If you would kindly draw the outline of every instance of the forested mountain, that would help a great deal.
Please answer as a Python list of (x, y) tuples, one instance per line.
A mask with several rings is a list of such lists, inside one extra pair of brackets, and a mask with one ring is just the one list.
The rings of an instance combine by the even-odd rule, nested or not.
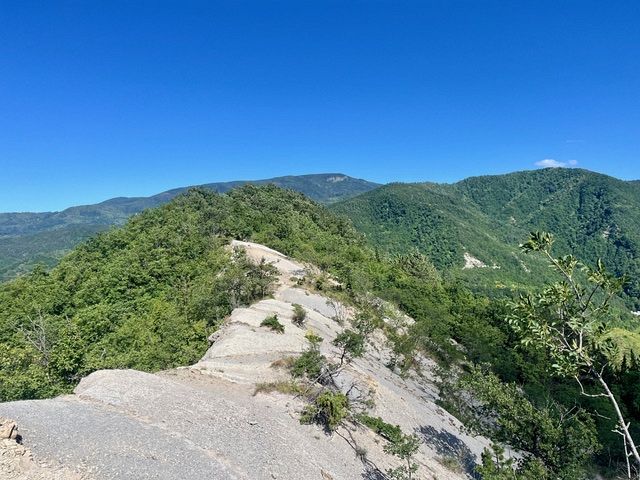
[[(600, 256), (615, 273), (628, 275), (629, 283), (625, 290), (629, 302), (636, 307), (640, 305), (640, 183), (628, 182), (580, 169), (545, 169), (503, 175), (470, 178), (454, 184), (391, 184), (331, 206), (335, 211), (347, 215), (372, 243), (385, 250), (405, 252), (415, 248), (427, 254), (438, 267), (461, 275), (486, 286), (521, 286), (536, 283), (548, 275), (548, 270), (537, 261), (519, 252), (518, 245), (530, 230), (546, 230), (554, 233), (557, 239), (557, 248), (560, 253), (571, 252), (592, 263)], [(465, 253), (481, 261), (487, 268), (465, 268)]]
[(627, 294), (637, 300), (640, 296), (640, 184), (636, 182), (626, 182), (604, 175), (580, 169), (546, 169), (529, 172), (522, 172), (496, 177), (478, 177), (465, 180), (455, 185), (456, 189), (476, 204), (485, 213), (505, 225), (513, 225), (514, 231), (539, 229), (554, 232), (557, 239), (557, 247), (560, 252), (572, 253), (591, 262), (601, 257), (609, 267), (619, 275), (626, 274), (630, 282), (626, 290)]
[[(443, 383), (445, 407), (458, 416), (466, 412), (454, 399), (465, 400), (467, 390), (483, 399), (482, 418), (495, 418), (500, 421), (476, 425), (484, 435), (524, 452), (523, 479), (557, 478), (580, 480), (590, 468), (617, 468), (624, 456), (618, 435), (612, 433), (614, 413), (605, 401), (580, 396), (576, 382), (550, 376), (551, 359), (535, 345), (520, 344), (506, 319), (511, 308), (509, 302), (474, 293), (454, 277), (442, 277), (426, 256), (417, 251), (391, 255), (372, 248), (350, 222), (298, 193), (276, 187), (247, 185), (220, 196), (204, 188), (188, 192), (163, 205), (130, 218), (124, 227), (101, 233), (79, 246), (50, 271), (40, 269), (0, 285), (0, 401), (46, 397), (69, 391), (81, 378), (98, 369), (125, 368), (154, 371), (195, 362), (208, 347), (207, 338), (233, 309), (269, 295), (274, 281), (273, 268), (264, 263), (255, 263), (228, 247), (231, 239), (256, 241), (318, 268), (306, 287), (341, 300), (361, 312), (354, 321), (368, 332), (375, 329), (387, 338), (393, 354), (387, 366), (397, 372), (420, 372), (422, 355), (429, 356), (444, 369), (443, 379), (453, 380), (463, 371), (464, 384)], [(611, 351), (624, 354), (608, 377), (632, 423), (633, 435), (638, 435), (639, 403), (636, 358), (638, 334), (618, 328), (611, 340), (625, 347)], [(470, 219), (454, 234), (466, 234), (465, 242), (492, 229), (493, 225), (465, 196), (450, 196), (447, 186), (410, 186), (402, 199), (423, 199), (422, 193), (451, 204), (450, 211)], [(456, 227), (455, 219), (438, 211), (434, 225), (445, 230)], [(396, 308), (415, 319), (398, 329)], [(370, 428), (394, 428), (378, 419), (367, 418)], [(623, 325), (614, 311), (607, 320), (613, 327)], [(359, 349), (357, 336), (348, 338), (350, 348)], [(486, 252), (503, 252), (498, 241)], [(299, 362), (308, 362), (314, 359), (312, 351)], [(399, 186), (390, 186), (377, 192), (394, 191)]]
[[(27, 271), (37, 262), (51, 267), (60, 259), (62, 255), (84, 239), (111, 226), (123, 224), (128, 217), (145, 209), (164, 204), (191, 187), (183, 187), (160, 193), (151, 197), (115, 198), (96, 204), (72, 207), (60, 212), (30, 213), (0, 213), (0, 281)], [(379, 186), (374, 183), (336, 173), (296, 176), (289, 176), (253, 181), (240, 181), (212, 183), (201, 186), (219, 193), (223, 193), (247, 183), (258, 184), (271, 184), (301, 192), (319, 203), (327, 204), (365, 192)]]

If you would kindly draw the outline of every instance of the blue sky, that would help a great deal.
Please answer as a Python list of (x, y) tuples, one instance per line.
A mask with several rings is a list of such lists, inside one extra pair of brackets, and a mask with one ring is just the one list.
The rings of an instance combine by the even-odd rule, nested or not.
[(634, 1), (381, 1), (147, 1), (35, 2), (12, 0), (0, 4), (0, 211), (54, 210), (113, 197), (152, 194), (172, 187), (216, 181), (320, 172), (340, 172), (377, 181), (453, 181), (469, 176), (534, 168), (543, 160), (572, 164), (627, 179), (640, 178), (640, 2)]

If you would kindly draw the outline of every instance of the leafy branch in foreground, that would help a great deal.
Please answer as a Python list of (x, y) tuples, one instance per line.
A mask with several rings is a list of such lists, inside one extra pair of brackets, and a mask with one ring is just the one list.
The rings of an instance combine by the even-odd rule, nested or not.
[(548, 286), (540, 294), (523, 296), (513, 304), (508, 320), (512, 328), (519, 336), (523, 345), (540, 348), (547, 352), (553, 363), (552, 368), (556, 375), (575, 379), (580, 387), (581, 394), (590, 397), (602, 397), (607, 398), (616, 413), (617, 421), (616, 433), (622, 435), (627, 463), (627, 476), (631, 478), (630, 458), (634, 461), (636, 468), (640, 470), (640, 454), (629, 428), (630, 424), (624, 417), (620, 406), (605, 377), (605, 371), (621, 367), (616, 360), (620, 358), (610, 322), (610, 302), (622, 290), (626, 280), (611, 275), (600, 260), (592, 267), (582, 264), (573, 256), (554, 257), (551, 252), (555, 237), (545, 232), (533, 232), (521, 248), (525, 253), (536, 252), (544, 256), (561, 276), (561, 280)]

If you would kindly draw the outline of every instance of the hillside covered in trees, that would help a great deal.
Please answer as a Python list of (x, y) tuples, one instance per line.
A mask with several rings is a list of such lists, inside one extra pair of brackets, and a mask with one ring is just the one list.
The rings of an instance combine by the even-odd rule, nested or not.
[[(590, 263), (602, 258), (607, 266), (618, 275), (627, 275), (630, 281), (625, 288), (625, 297), (632, 308), (640, 309), (640, 185), (636, 182), (627, 182), (585, 170), (552, 168), (501, 175), (470, 178), (454, 184), (390, 184), (332, 206), (333, 211), (349, 216), (358, 230), (364, 233), (372, 244), (386, 251), (405, 252), (416, 249), (428, 256), (439, 269), (469, 279), (469, 284), (480, 284), (485, 287), (510, 287), (521, 288), (548, 279), (548, 268), (535, 259), (522, 255), (517, 246), (531, 230), (546, 230), (556, 234), (558, 253), (573, 253)], [(489, 268), (463, 270), (465, 253), (476, 258)]]
[[(124, 227), (100, 234), (78, 247), (50, 271), (41, 268), (0, 286), (0, 401), (47, 397), (69, 391), (83, 376), (102, 368), (131, 368), (154, 371), (195, 362), (208, 347), (207, 338), (234, 308), (270, 295), (274, 274), (268, 264), (255, 264), (228, 246), (231, 239), (256, 241), (320, 269), (314, 287), (368, 312), (375, 326), (387, 335), (394, 351), (391, 368), (406, 372), (419, 370), (418, 355), (427, 355), (441, 364), (443, 380), (459, 378), (462, 383), (442, 383), (444, 407), (474, 425), (473, 413), (466, 410), (453, 393), (467, 390), (484, 402), (483, 415), (498, 419), (497, 423), (476, 425), (485, 435), (524, 453), (523, 479), (545, 478), (582, 479), (590, 471), (615, 472), (625, 460), (619, 436), (611, 432), (616, 422), (610, 405), (600, 399), (581, 396), (576, 382), (551, 375), (553, 359), (534, 344), (522, 345), (507, 321), (516, 294), (494, 299), (472, 290), (456, 276), (442, 275), (434, 265), (440, 251), (444, 256), (450, 248), (429, 230), (455, 228), (454, 214), (472, 218), (442, 240), (455, 247), (459, 233), (469, 243), (478, 235), (497, 239), (487, 249), (509, 257), (504, 235), (516, 233), (491, 222), (467, 195), (459, 198), (440, 186), (389, 186), (374, 192), (377, 199), (386, 192), (403, 191), (405, 200), (423, 199), (417, 194), (427, 191), (442, 204), (450, 201), (449, 218), (443, 206), (436, 215), (412, 216), (422, 203), (405, 205), (403, 210), (387, 210), (386, 228), (398, 232), (401, 249), (386, 253), (383, 243), (365, 229), (363, 236), (349, 222), (299, 193), (270, 186), (260, 187), (248, 185), (222, 195), (201, 189), (193, 190), (160, 207), (135, 215)], [(619, 328), (616, 339), (629, 340), (617, 369), (607, 375), (637, 438), (640, 415), (639, 381), (633, 332)], [(416, 320), (406, 331), (388, 330), (375, 300), (378, 296)], [(431, 219), (419, 244), (403, 240), (404, 219)], [(610, 325), (631, 328), (614, 310), (607, 319)], [(525, 258), (532, 268), (542, 268), (544, 261)], [(452, 256), (439, 264), (444, 267), (457, 264)], [(527, 289), (540, 292), (543, 283), (531, 283)], [(372, 193), (354, 201), (359, 206)], [(379, 212), (385, 202), (370, 211)], [(493, 468), (487, 458), (486, 472)], [(558, 174), (544, 171), (541, 176)]]
[[(148, 197), (118, 197), (96, 204), (71, 207), (59, 212), (46, 212), (36, 213), (24, 212), (8, 213), (0, 212), (0, 281), (9, 279), (28, 271), (36, 264), (52, 266), (67, 252), (82, 241), (98, 232), (121, 225), (131, 216), (145, 209), (164, 204), (192, 187), (180, 187)], [(338, 173), (289, 176), (250, 181), (239, 181), (208, 183), (200, 187), (220, 193), (224, 193), (248, 183), (259, 185), (271, 184), (301, 192), (310, 198), (320, 203), (326, 204), (351, 197), (377, 187), (377, 184)]]

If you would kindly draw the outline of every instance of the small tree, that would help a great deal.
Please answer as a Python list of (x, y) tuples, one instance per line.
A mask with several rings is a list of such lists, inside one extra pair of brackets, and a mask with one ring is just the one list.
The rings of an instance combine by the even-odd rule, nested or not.
[(346, 363), (350, 363), (353, 358), (361, 357), (364, 353), (365, 349), (365, 337), (361, 334), (353, 330), (345, 329), (334, 339), (333, 344), (340, 349), (339, 367)]
[(417, 471), (418, 467), (414, 460), (414, 456), (419, 448), (420, 442), (419, 438), (415, 435), (407, 435), (403, 434), (396, 442), (388, 442), (384, 447), (384, 452), (396, 456), (404, 462), (404, 465), (387, 471), (387, 475), (392, 479), (397, 480), (412, 480), (413, 474)]
[(337, 300), (333, 299), (329, 299), (326, 301), (326, 305), (332, 308), (334, 312), (333, 319), (335, 321), (340, 325), (344, 325), (344, 324), (348, 318), (348, 312), (346, 308), (342, 303)]
[(315, 333), (309, 331), (304, 335), (309, 343), (308, 348), (298, 357), (292, 362), (289, 368), (291, 375), (295, 378), (305, 377), (313, 383), (320, 381), (324, 374), (327, 368), (327, 359), (320, 353), (320, 345), (323, 339)]
[(293, 313), (292, 322), (299, 327), (303, 327), (307, 314), (305, 308), (298, 304), (293, 304)]
[(277, 333), (282, 334), (284, 333), (284, 325), (280, 323), (276, 314), (267, 317), (262, 321), (260, 325), (269, 328)]
[(506, 457), (504, 447), (498, 444), (492, 443), (491, 449), (485, 448), (481, 456), (482, 463), (474, 469), (480, 474), (483, 480), (511, 480), (516, 478), (514, 463), (514, 459)]
[(348, 397), (340, 392), (325, 391), (320, 394), (308, 405), (304, 409), (299, 420), (303, 424), (310, 424), (315, 423), (324, 427), (327, 433), (331, 433), (335, 431), (350, 414)]
[(581, 478), (584, 467), (599, 448), (592, 417), (582, 410), (574, 407), (570, 410), (550, 400), (543, 406), (536, 406), (524, 395), (520, 387), (513, 383), (504, 383), (494, 374), (478, 366), (472, 366), (458, 375), (451, 372), (441, 373), (440, 391), (441, 405), (454, 414), (463, 422), (467, 431), (473, 435), (482, 435), (502, 444), (507, 444), (520, 453), (520, 458), (514, 466), (519, 476), (536, 461), (549, 472), (549, 477), (567, 479)]
[[(561, 275), (562, 280), (547, 287), (540, 294), (523, 296), (512, 305), (512, 311), (508, 320), (514, 331), (520, 336), (522, 344), (545, 349), (554, 363), (552, 367), (556, 375), (575, 378), (583, 395), (591, 397), (606, 397), (616, 413), (617, 427), (615, 431), (622, 436), (627, 460), (628, 475), (631, 479), (630, 457), (634, 459), (636, 467), (640, 469), (640, 454), (629, 429), (629, 424), (623, 416), (619, 403), (604, 377), (605, 370), (612, 367), (610, 360), (615, 352), (611, 326), (607, 325), (610, 301), (621, 289), (625, 282), (623, 278), (617, 278), (607, 272), (602, 262), (598, 260), (595, 268), (584, 265), (571, 255), (557, 258), (552, 255), (553, 236), (545, 232), (534, 232), (521, 247), (524, 252), (538, 252), (548, 259), (553, 268)], [(583, 385), (586, 380), (594, 383), (599, 388), (599, 393), (588, 393)], [(587, 282), (580, 282), (580, 271)]]

